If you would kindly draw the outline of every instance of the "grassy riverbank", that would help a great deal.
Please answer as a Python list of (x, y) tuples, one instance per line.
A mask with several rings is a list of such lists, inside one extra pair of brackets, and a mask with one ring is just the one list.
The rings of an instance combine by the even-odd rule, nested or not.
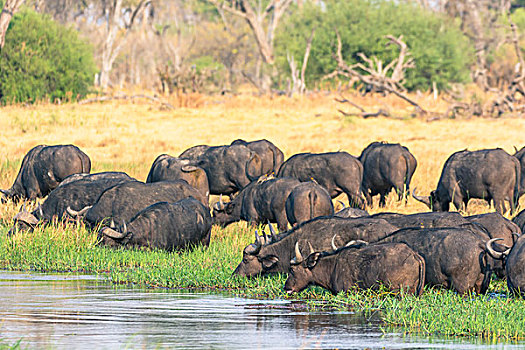
[[(96, 245), (96, 236), (82, 227), (71, 225), (66, 227), (56, 226), (37, 228), (34, 232), (18, 234), (7, 238), (7, 227), (0, 228), (0, 268), (15, 270), (78, 272), (105, 275), (112, 283), (171, 288), (192, 288), (210, 290), (226, 290), (241, 296), (256, 298), (290, 298), (282, 290), (286, 277), (281, 275), (254, 279), (238, 278), (231, 275), (241, 258), (244, 246), (253, 240), (253, 231), (242, 223), (225, 229), (214, 227), (211, 246), (207, 249), (199, 247), (190, 252), (172, 253), (147, 250), (111, 250)], [(359, 311), (368, 316), (379, 314), (386, 326), (402, 326), (406, 332), (428, 335), (480, 337), (491, 341), (504, 340), (525, 340), (525, 300), (493, 296), (476, 296), (460, 297), (449, 291), (441, 290), (428, 290), (419, 298), (407, 295), (396, 295), (383, 291), (355, 291), (334, 296), (319, 288), (310, 288), (291, 298), (305, 300), (312, 308), (329, 307)], [(503, 281), (492, 282), (491, 290), (500, 293), (508, 292)]]

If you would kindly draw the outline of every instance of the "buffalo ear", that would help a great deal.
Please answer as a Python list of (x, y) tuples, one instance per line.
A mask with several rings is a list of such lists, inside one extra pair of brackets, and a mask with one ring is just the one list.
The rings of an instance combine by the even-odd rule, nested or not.
[(276, 256), (274, 255), (270, 255), (265, 257), (264, 256), (261, 260), (262, 264), (265, 269), (268, 269), (274, 266), (279, 260), (280, 259)]
[(316, 266), (316, 265), (319, 260), (321, 254), (318, 252), (317, 252), (310, 254), (306, 259), (306, 267), (310, 269)]

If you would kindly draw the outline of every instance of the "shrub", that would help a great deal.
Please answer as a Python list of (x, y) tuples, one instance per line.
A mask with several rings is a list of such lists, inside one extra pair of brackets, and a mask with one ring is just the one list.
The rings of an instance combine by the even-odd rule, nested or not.
[(289, 72), (288, 64), (286, 60), (287, 52), (294, 55), (296, 61), (302, 62), (307, 40), (313, 27), (316, 30), (306, 73), (307, 85), (318, 81), (325, 75), (335, 70), (337, 64), (331, 54), (336, 53), (336, 27), (341, 35), (343, 56), (348, 65), (363, 61), (356, 55), (361, 52), (370, 58), (375, 55), (386, 64), (398, 56), (399, 48), (395, 45), (384, 46), (389, 41), (383, 37), (388, 34), (396, 36), (403, 35), (403, 39), (408, 46), (417, 68), (407, 69), (405, 87), (410, 90), (419, 89), (428, 89), (434, 81), (441, 89), (451, 82), (465, 82), (469, 80), (469, 66), (473, 61), (473, 52), (466, 37), (462, 34), (457, 24), (452, 20), (422, 9), (417, 6), (403, 2), (380, 0), (350, 0), (344, 1), (328, 0), (319, 5), (308, 2), (300, 9), (295, 9), (282, 26), (276, 38), (276, 52), (280, 69)]
[(11, 20), (6, 36), (6, 43), (0, 54), (0, 104), (27, 102), (33, 102), (48, 97), (51, 101), (67, 99), (76, 99), (86, 95), (91, 84), (96, 70), (92, 53), (92, 48), (82, 40), (74, 29), (65, 27), (55, 22), (47, 16), (39, 14), (29, 9), (23, 9)]

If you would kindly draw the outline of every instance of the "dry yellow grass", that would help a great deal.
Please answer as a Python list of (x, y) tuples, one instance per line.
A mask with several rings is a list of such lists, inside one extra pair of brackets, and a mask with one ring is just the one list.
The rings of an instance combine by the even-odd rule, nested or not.
[[(385, 105), (391, 106), (400, 119), (344, 117), (338, 112), (338, 108), (350, 109), (349, 105), (342, 105), (334, 101), (334, 96), (317, 95), (290, 99), (286, 97), (258, 98), (250, 96), (216, 97), (193, 96), (184, 100), (180, 98), (169, 101), (179, 106), (188, 106), (169, 111), (147, 101), (123, 102), (108, 102), (101, 104), (80, 105), (72, 104), (59, 106), (55, 105), (13, 106), (0, 108), (0, 165), (10, 161), (19, 161), (30, 148), (38, 144), (76, 144), (92, 158), (93, 171), (110, 170), (122, 170), (143, 181), (154, 158), (161, 153), (177, 155), (188, 147), (199, 144), (228, 144), (236, 138), (253, 139), (267, 138), (281, 148), (287, 157), (304, 151), (319, 152), (343, 150), (357, 156), (366, 145), (377, 140), (400, 143), (408, 147), (418, 160), (418, 167), (412, 181), (412, 187), (417, 186), (419, 193), (426, 194), (436, 186), (444, 161), (453, 152), (467, 148), (471, 150), (500, 147), (513, 154), (513, 146), (521, 147), (525, 120), (513, 118), (496, 119), (444, 120), (430, 122), (410, 117), (411, 108), (394, 97), (383, 99), (368, 97), (356, 101), (371, 111)], [(396, 202), (392, 193), (384, 210), (408, 213), (427, 210), (423, 204), (410, 200), (407, 206)], [(10, 187), (18, 169), (12, 166), (0, 172), (0, 188)], [(430, 96), (423, 96), (420, 101), (430, 110), (443, 109), (443, 102), (434, 102)], [(469, 207), (469, 214), (490, 211), (483, 201), (477, 201)], [(0, 216), (7, 215), (6, 209), (2, 209)]]

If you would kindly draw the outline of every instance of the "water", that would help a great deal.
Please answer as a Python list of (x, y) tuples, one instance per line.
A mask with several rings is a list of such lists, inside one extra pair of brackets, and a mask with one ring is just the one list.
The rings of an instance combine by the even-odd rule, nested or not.
[(280, 300), (256, 300), (233, 297), (228, 295), (115, 287), (94, 276), (22, 273), (0, 271), (0, 338), (3, 343), (12, 344), (21, 339), (22, 348), (81, 349), (161, 348), (178, 349), (308, 349), (312, 348), (325, 349), (430, 349), (500, 349), (523, 348), (524, 345), (488, 345), (481, 343), (472, 343), (471, 339), (448, 339), (413, 337), (403, 337), (401, 332), (384, 333), (378, 321), (368, 321), (350, 312), (318, 311), (308, 313), (302, 303)]

